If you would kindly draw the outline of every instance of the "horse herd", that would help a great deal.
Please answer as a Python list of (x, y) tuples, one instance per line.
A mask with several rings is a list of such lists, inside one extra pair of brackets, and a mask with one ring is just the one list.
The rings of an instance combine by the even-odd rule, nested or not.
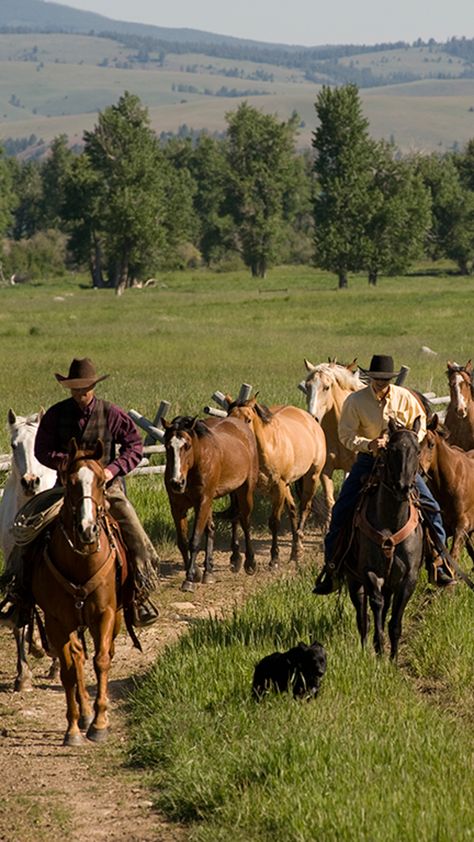
[[(232, 524), (231, 569), (237, 572), (242, 566), (237, 530), (240, 523), (245, 539), (244, 570), (251, 576), (257, 569), (249, 530), (255, 489), (270, 496), (271, 568), (279, 563), (278, 531), (284, 508), (288, 513), (292, 532), (291, 560), (301, 559), (303, 532), (320, 480), (324, 492), (327, 525), (334, 499), (332, 475), (336, 468), (348, 472), (355, 456), (340, 444), (336, 430), (346, 395), (365, 386), (354, 363), (347, 367), (333, 362), (314, 365), (305, 360), (307, 409), (288, 405), (266, 406), (255, 398), (234, 401), (227, 395), (228, 413), (224, 418), (178, 416), (170, 422), (163, 420), (166, 457), (165, 484), (185, 569), (184, 591), (193, 591), (196, 581), (213, 582), (213, 499), (230, 494), (230, 517)], [(100, 741), (107, 735), (107, 680), (122, 606), (116, 589), (118, 549), (105, 515), (104, 482), (99, 453), (82, 452), (73, 441), (61, 481), (65, 488), (63, 513), (54, 525), (48, 551), (43, 556), (33, 580), (34, 597), (45, 613), (47, 637), (60, 658), (62, 682), (66, 692), (68, 726), (63, 744), (79, 745), (84, 727), (90, 740)], [(443, 429), (436, 415), (429, 419), (428, 432), (420, 448), (414, 432), (392, 428), (383, 469), (387, 473), (365, 514), (375, 533), (404, 534), (388, 561), (386, 551), (362, 526), (359, 530), (359, 555), (346, 569), (350, 595), (356, 608), (359, 633), (364, 644), (367, 634), (367, 599), (371, 605), (375, 619), (374, 642), (377, 652), (383, 651), (383, 626), (393, 597), (392, 614), (389, 626), (392, 658), (396, 655), (404, 607), (414, 587), (423, 556), (421, 528), (415, 516), (410, 533), (400, 528), (412, 517), (410, 497), (416, 473), (421, 467), (431, 479), (433, 490), (440, 502), (448, 534), (453, 536), (452, 554), (457, 559), (464, 545), (474, 559), (470, 536), (474, 529), (474, 450), (474, 396), (471, 361), (464, 366), (448, 362), (450, 401)], [(12, 469), (0, 506), (0, 542), (6, 559), (13, 545), (9, 529), (24, 500), (54, 484), (56, 476), (34, 460), (33, 440), (41, 415), (19, 417), (10, 410), (8, 419), (12, 448)], [(84, 682), (84, 650), (78, 630), (87, 627), (93, 638), (98, 689), (93, 715)], [(24, 687), (29, 679), (26, 658), (19, 659), (16, 689)], [(203, 536), (205, 540), (204, 569), (202, 575), (196, 562)], [(188, 510), (194, 510), (194, 527), (188, 540)], [(406, 494), (394, 493), (394, 464), (399, 488), (406, 488)], [(126, 560), (120, 558), (120, 576), (126, 581)], [(298, 489), (299, 507), (295, 504), (292, 488)]]

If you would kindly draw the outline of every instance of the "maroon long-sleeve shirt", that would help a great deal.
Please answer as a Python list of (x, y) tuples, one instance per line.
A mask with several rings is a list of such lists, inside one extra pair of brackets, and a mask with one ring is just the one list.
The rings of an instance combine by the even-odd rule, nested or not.
[[(113, 476), (124, 476), (136, 467), (142, 458), (143, 446), (141, 438), (137, 428), (132, 419), (119, 407), (114, 404), (110, 404), (107, 420), (107, 426), (115, 442), (119, 447), (119, 451), (113, 461), (106, 466)], [(50, 468), (58, 470), (68, 455), (58, 448), (58, 438), (57, 433), (61, 408), (64, 402), (60, 402), (49, 408), (41, 420), (35, 439), (35, 455), (39, 462)], [(81, 409), (74, 400), (70, 398), (80, 431), (84, 429), (93, 411), (97, 400), (95, 396), (85, 409)]]

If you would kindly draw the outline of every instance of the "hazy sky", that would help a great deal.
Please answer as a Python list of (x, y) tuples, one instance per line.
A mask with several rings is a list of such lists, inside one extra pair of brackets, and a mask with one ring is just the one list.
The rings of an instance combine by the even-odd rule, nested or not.
[(180, 0), (174, 2), (155, 0), (57, 0), (65, 5), (96, 12), (111, 18), (168, 27), (191, 28), (267, 42), (307, 45), (390, 42), (401, 40), (411, 43), (418, 38), (442, 41), (452, 36), (474, 37), (474, 6), (472, 0), (323, 0), (292, 0), (287, 4), (281, 0)]

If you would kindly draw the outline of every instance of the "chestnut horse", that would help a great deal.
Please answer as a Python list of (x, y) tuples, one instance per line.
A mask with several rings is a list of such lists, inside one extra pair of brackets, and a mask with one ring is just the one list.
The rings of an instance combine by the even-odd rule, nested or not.
[[(87, 729), (87, 738), (97, 742), (103, 741), (108, 733), (107, 692), (108, 677), (114, 650), (114, 640), (120, 628), (119, 598), (117, 591), (117, 566), (123, 562), (123, 581), (126, 571), (126, 563), (119, 551), (106, 510), (104, 470), (100, 462), (104, 452), (100, 439), (94, 451), (80, 450), (73, 438), (69, 447), (68, 461), (60, 475), (65, 491), (63, 506), (58, 517), (51, 525), (49, 539), (34, 565), (32, 587), (34, 599), (44, 612), (46, 635), (51, 645), (59, 655), (61, 680), (66, 694), (68, 726), (64, 738), (64, 746), (76, 746), (82, 743), (81, 729)], [(85, 683), (84, 668), (85, 655), (78, 630), (89, 629), (95, 646), (94, 665), (97, 681), (97, 691), (93, 715)]]
[(334, 486), (332, 478), (334, 470), (350, 471), (356, 456), (354, 452), (350, 451), (339, 441), (338, 426), (344, 401), (351, 392), (359, 390), (367, 385), (361, 379), (354, 363), (348, 366), (341, 365), (334, 362), (324, 363), (315, 366), (305, 358), (304, 362), (308, 373), (305, 380), (308, 412), (320, 423), (326, 437), (327, 457), (321, 476), (326, 508), (324, 528), (328, 526), (334, 502)]
[(471, 359), (463, 366), (451, 362), (447, 362), (447, 374), (450, 393), (450, 402), (447, 408), (444, 424), (449, 433), (450, 444), (456, 445), (467, 451), (474, 448), (474, 397), (473, 374)]
[(465, 540), (474, 533), (474, 450), (467, 452), (456, 446), (451, 445), (451, 436), (444, 431), (435, 415), (428, 426), (427, 433), (422, 444), (420, 463), (421, 469), (428, 475), (431, 488), (442, 510), (443, 520), (447, 535), (453, 537), (451, 552), (454, 562), (458, 560), (465, 545), (470, 556), (474, 561), (474, 551), (470, 541)]
[(417, 417), (411, 430), (400, 428), (391, 418), (389, 422), (389, 440), (379, 459), (381, 471), (375, 490), (362, 496), (355, 518), (355, 539), (344, 560), (344, 569), (351, 599), (356, 609), (358, 627), (362, 645), (365, 646), (368, 632), (367, 600), (369, 600), (374, 618), (374, 647), (378, 655), (383, 654), (385, 621), (391, 604), (392, 610), (388, 628), (391, 646), (391, 658), (396, 659), (404, 610), (415, 588), (423, 558), (423, 532), (417, 509), (414, 505), (416, 476), (419, 468), (420, 446), (417, 435), (421, 421)]
[[(165, 484), (176, 529), (178, 547), (183, 558), (186, 574), (182, 587), (184, 591), (193, 591), (195, 581), (200, 581), (201, 575), (196, 563), (203, 532), (206, 536), (206, 544), (203, 583), (208, 584), (214, 582), (212, 557), (214, 533), (212, 514), (212, 503), (214, 499), (232, 493), (245, 539), (245, 571), (250, 575), (255, 572), (256, 567), (250, 535), (250, 517), (253, 507), (253, 497), (258, 475), (258, 457), (254, 437), (246, 424), (237, 418), (211, 418), (203, 420), (187, 416), (178, 416), (169, 422), (162, 418), (166, 455)], [(232, 525), (232, 545), (231, 566), (235, 573), (240, 569), (241, 561), (237, 536), (237, 523), (234, 517)], [(194, 509), (194, 523), (190, 543), (187, 536), (188, 531), (187, 514), (190, 508)]]
[[(267, 407), (258, 403), (254, 397), (245, 401), (239, 401), (229, 404), (230, 417), (245, 419), (253, 431), (257, 443), (259, 462), (259, 488), (270, 495), (272, 508), (269, 524), (272, 536), (270, 567), (276, 567), (279, 559), (278, 534), (282, 514), (285, 505), (289, 514), (292, 533), (292, 544), (290, 560), (298, 562), (303, 552), (302, 538), (305, 524), (311, 509), (313, 499), (326, 459), (326, 444), (324, 434), (318, 422), (306, 410), (290, 405)], [(289, 485), (302, 479), (299, 515)]]
[[(10, 408), (7, 417), (12, 453), (11, 472), (7, 480), (3, 496), (0, 500), (0, 547), (3, 551), (5, 564), (5, 579), (15, 572), (11, 553), (15, 543), (11, 530), (16, 514), (29, 499), (45, 490), (51, 488), (56, 482), (56, 472), (40, 464), (34, 456), (34, 442), (39, 424), (44, 413), (43, 409), (27, 416), (19, 416)], [(13, 631), (15, 638), (17, 653), (17, 672), (14, 685), (15, 691), (30, 689), (32, 685), (32, 673), (27, 660), (26, 651), (28, 632), (26, 627), (19, 629), (15, 627)], [(33, 639), (30, 643), (31, 650), (38, 658), (45, 654), (37, 641)], [(57, 659), (53, 659), (48, 678), (56, 678), (58, 673)]]

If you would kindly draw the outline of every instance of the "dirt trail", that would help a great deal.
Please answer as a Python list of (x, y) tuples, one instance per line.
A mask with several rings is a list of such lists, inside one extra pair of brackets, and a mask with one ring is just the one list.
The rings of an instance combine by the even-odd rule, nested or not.
[[(65, 700), (61, 684), (45, 678), (50, 662), (29, 660), (34, 671), (34, 690), (15, 694), (12, 689), (15, 672), (15, 649), (12, 633), (6, 629), (0, 629), (0, 842), (84, 842), (184, 842), (188, 836), (186, 827), (171, 825), (154, 810), (144, 773), (126, 767), (127, 730), (124, 706), (124, 699), (135, 677), (142, 674), (165, 646), (175, 640), (197, 619), (214, 614), (221, 615), (278, 576), (292, 575), (295, 566), (283, 563), (277, 575), (268, 572), (268, 545), (266, 541), (255, 541), (259, 571), (251, 578), (243, 572), (236, 575), (230, 572), (227, 553), (215, 553), (217, 583), (211, 586), (199, 586), (192, 595), (179, 591), (183, 576), (177, 557), (162, 563), (162, 576), (159, 594), (160, 616), (158, 623), (140, 633), (143, 655), (134, 649), (123, 633), (118, 638), (109, 687), (111, 731), (109, 740), (101, 746), (86, 741), (81, 748), (63, 748), (62, 741), (65, 729)], [(306, 558), (312, 557), (322, 549), (319, 533), (308, 533)], [(283, 560), (289, 556), (289, 542), (283, 538), (281, 545)], [(95, 684), (90, 660), (87, 667), (90, 684)]]

